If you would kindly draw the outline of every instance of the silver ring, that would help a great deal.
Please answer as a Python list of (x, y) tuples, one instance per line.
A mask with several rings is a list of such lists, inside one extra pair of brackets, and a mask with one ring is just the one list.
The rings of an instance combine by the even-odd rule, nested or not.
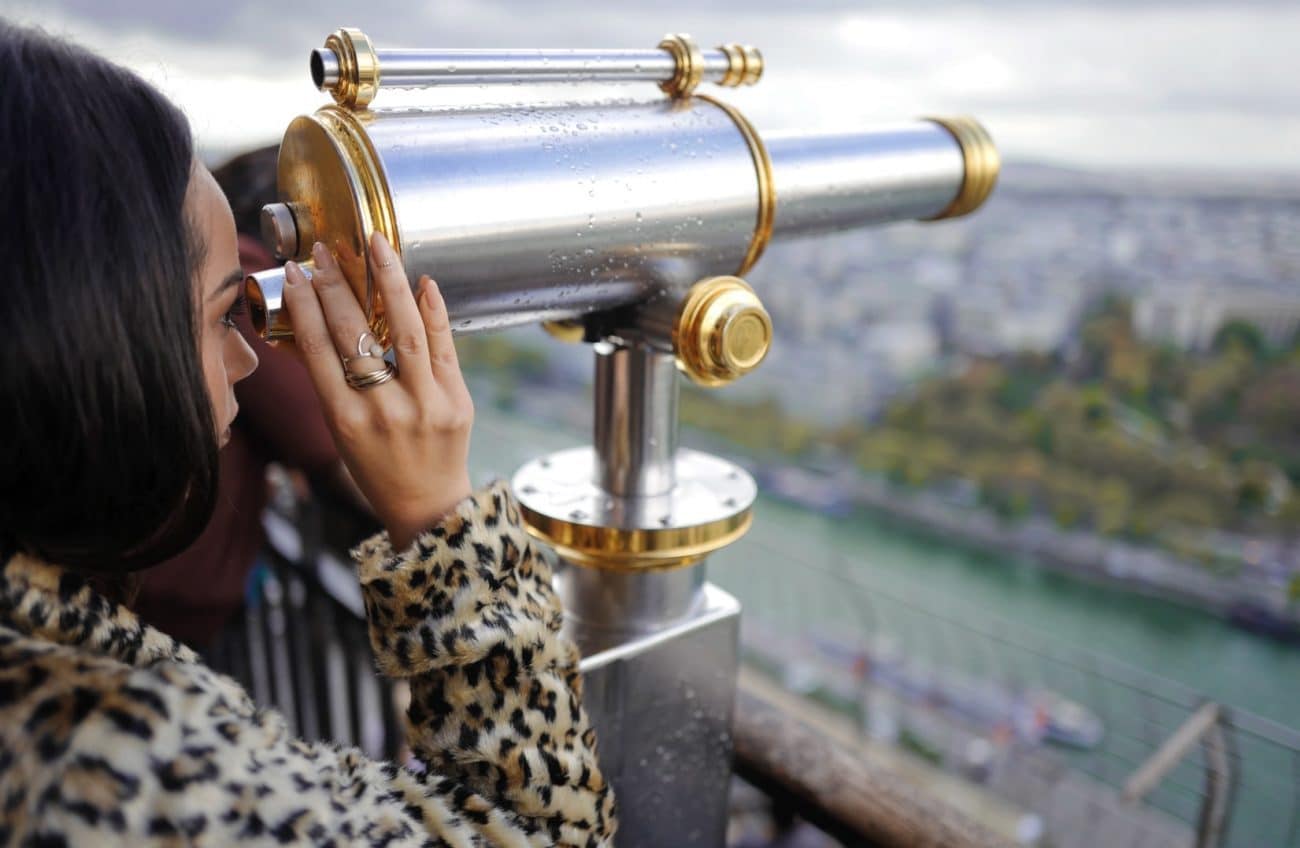
[[(357, 345), (357, 357), (373, 356), (379, 358), (383, 358), (383, 350), (371, 332), (368, 330), (362, 332), (358, 338)], [(373, 342), (369, 345), (365, 345), (365, 341), (368, 336)]]
[(358, 375), (350, 371), (345, 372), (345, 380), (350, 387), (359, 390), (369, 389), (392, 380), (396, 375), (397, 371), (396, 367), (390, 363), (385, 362), (384, 368)]
[[(346, 372), (350, 374), (363, 375), (382, 370), (387, 366), (387, 361), (368, 353), (362, 356), (344, 357), (341, 360)], [(359, 368), (357, 363), (374, 363), (373, 367)]]

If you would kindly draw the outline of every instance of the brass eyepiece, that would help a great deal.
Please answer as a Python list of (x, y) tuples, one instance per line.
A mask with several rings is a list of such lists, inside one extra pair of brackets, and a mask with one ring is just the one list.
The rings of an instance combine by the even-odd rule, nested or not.
[[(293, 333), (283, 301), (286, 270), (282, 265), (249, 275), (245, 278), (244, 291), (248, 304), (250, 320), (256, 333), (262, 338), (271, 341), (293, 339)], [(310, 260), (298, 264), (309, 280), (314, 272), (314, 265)]]

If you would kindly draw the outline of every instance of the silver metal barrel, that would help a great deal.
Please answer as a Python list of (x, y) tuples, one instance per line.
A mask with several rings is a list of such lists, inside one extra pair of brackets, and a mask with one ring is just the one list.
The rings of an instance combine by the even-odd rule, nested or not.
[(919, 121), (857, 133), (809, 134), (790, 132), (763, 136), (772, 164), (777, 199), (774, 232), (776, 238), (817, 234), (903, 220), (936, 218), (953, 200), (965, 179), (965, 163), (962, 150), (952, 133), (933, 121)]
[[(737, 112), (708, 98), (606, 105), (426, 111), (413, 110), (353, 112), (332, 106), (293, 120), (281, 145), (280, 188), (286, 204), (268, 213), (271, 241), (304, 260), (314, 238), (322, 238), (364, 279), (365, 237), (373, 227), (383, 229), (397, 245), (412, 283), (426, 273), (437, 279), (458, 332), (569, 318), (642, 301), (668, 287), (689, 285), (705, 276), (745, 273), (769, 239), (818, 233), (897, 220), (940, 217), (964, 191), (970, 152), (947, 125), (928, 120), (857, 133), (774, 135), (765, 143)], [(250, 290), (258, 318), (276, 337), (290, 330), (277, 316), (284, 271), (275, 269), (254, 276)], [(375, 307), (370, 291), (357, 291), (364, 305)]]

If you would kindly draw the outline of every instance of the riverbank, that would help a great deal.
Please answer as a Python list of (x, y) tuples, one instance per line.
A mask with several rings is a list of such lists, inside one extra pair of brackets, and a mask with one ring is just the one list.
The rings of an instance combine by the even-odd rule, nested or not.
[(1249, 575), (1218, 576), (1195, 564), (1184, 562), (1162, 551), (1141, 547), (1089, 533), (1063, 531), (1047, 519), (1031, 517), (1009, 524), (989, 512), (955, 505), (933, 493), (904, 491), (883, 481), (858, 479), (848, 486), (854, 504), (926, 532), (991, 553), (1018, 555), (1057, 571), (1152, 598), (1166, 600), (1205, 610), (1236, 625), (1289, 640), (1300, 640), (1300, 609), (1288, 603), (1286, 587)]

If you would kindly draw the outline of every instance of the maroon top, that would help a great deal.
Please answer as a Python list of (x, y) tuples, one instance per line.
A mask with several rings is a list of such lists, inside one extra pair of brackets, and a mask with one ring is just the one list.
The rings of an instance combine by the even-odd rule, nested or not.
[[(340, 458), (324, 420), (320, 404), (303, 364), (289, 352), (272, 348), (255, 335), (246, 314), (238, 320), (240, 330), (261, 360), (254, 373), (234, 387), (240, 411), (231, 429), (231, 439), (220, 453), (217, 503), (211, 521), (195, 543), (183, 553), (143, 572), (141, 591), (134, 607), (145, 621), (198, 648), (208, 647), (230, 616), (243, 607), (245, 582), (264, 540), (260, 516), (267, 503), (266, 467), (272, 461), (315, 477), (333, 471)], [(246, 274), (272, 266), (272, 257), (254, 237), (239, 235), (240, 260)]]

